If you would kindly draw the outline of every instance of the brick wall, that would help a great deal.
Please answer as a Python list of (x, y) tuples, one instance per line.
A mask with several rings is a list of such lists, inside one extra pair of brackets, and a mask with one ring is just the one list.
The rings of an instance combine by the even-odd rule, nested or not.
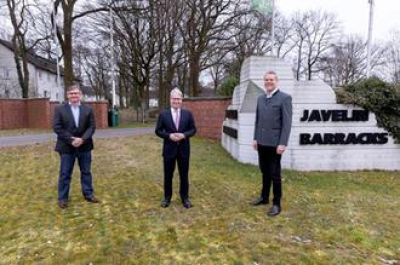
[(88, 102), (85, 104), (88, 104), (93, 110), (96, 122), (96, 128), (107, 128), (108, 126), (108, 106), (107, 102)]
[(28, 121), (28, 128), (49, 128), (51, 124), (50, 125), (50, 120), (52, 120), (47, 117), (50, 117), (50, 108), (49, 99), (47, 98), (39, 98), (35, 99), (31, 99), (24, 101), (27, 106), (27, 110), (26, 114)]
[(231, 98), (209, 98), (199, 99), (193, 98), (195, 99), (184, 99), (183, 108), (191, 110), (194, 116), (195, 121), (197, 130), (197, 135), (202, 136), (213, 139), (221, 139), (222, 126), (225, 116), (225, 111), (231, 103)]
[[(51, 128), (55, 107), (60, 103), (56, 102), (50, 102), (48, 98), (40, 98), (36, 99), (0, 99), (0, 129), (36, 128)], [(108, 106), (107, 102), (87, 102), (93, 109), (96, 121), (96, 128), (104, 128), (108, 127), (108, 123), (107, 116)]]
[(0, 129), (9, 129), (24, 128), (28, 127), (28, 119), (27, 115), (20, 115), (27, 112), (27, 107), (24, 100), (20, 99), (0, 99)]

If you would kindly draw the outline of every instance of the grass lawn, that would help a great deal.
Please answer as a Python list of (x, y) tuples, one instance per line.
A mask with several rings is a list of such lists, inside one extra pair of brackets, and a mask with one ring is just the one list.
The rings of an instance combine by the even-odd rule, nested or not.
[(291, 171), (284, 171), (284, 189), (283, 212), (275, 218), (267, 218), (266, 213), (268, 206), (251, 207), (249, 202), (260, 193), (261, 178), (257, 167), (240, 164), (232, 159), (216, 142), (199, 138), (193, 138), (190, 178), (191, 182), (190, 193), (194, 208), (187, 210), (183, 208), (178, 197), (178, 176), (174, 180), (174, 196), (171, 206), (165, 209), (159, 207), (163, 192), (162, 183), (161, 140), (151, 134), (128, 138), (97, 140), (93, 163), (94, 183), (96, 194), (103, 202), (97, 205), (85, 202), (80, 193), (79, 170), (75, 170), (70, 195), (70, 207), (64, 211), (57, 207), (57, 178), (59, 158), (53, 150), (53, 143), (15, 148), (0, 148), (0, 264), (241, 264), (386, 264), (400, 262), (400, 172), (363, 171), (353, 172), (308, 173)]

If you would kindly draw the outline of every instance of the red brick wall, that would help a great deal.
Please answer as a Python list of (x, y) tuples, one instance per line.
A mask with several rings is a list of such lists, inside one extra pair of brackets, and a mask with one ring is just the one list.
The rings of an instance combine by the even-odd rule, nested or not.
[(25, 102), (27, 106), (27, 110), (26, 114), (28, 118), (28, 128), (48, 128), (52, 125), (50, 123), (51, 119), (49, 119), (50, 115), (50, 108), (49, 99), (47, 98), (39, 98), (35, 99), (30, 99), (25, 101)]
[(96, 128), (107, 128), (108, 126), (108, 106), (107, 102), (86, 102), (93, 110), (96, 122)]
[(222, 126), (225, 116), (225, 111), (231, 103), (231, 98), (206, 98), (202, 99), (184, 99), (183, 108), (191, 110), (194, 116), (196, 126), (197, 130), (197, 135), (202, 136), (213, 139), (221, 139)]
[[(51, 102), (46, 98), (42, 98), (38, 99), (0, 99), (0, 129), (36, 128), (51, 128), (55, 108), (58, 104), (58, 102)], [(96, 120), (96, 128), (104, 128), (108, 127), (108, 123), (107, 116), (108, 106), (107, 102), (87, 102), (93, 109)]]
[(26, 113), (27, 109), (25, 102), (25, 100), (21, 99), (0, 99), (0, 129), (11, 129), (24, 128), (28, 127), (28, 117), (25, 115), (21, 115), (21, 113)]

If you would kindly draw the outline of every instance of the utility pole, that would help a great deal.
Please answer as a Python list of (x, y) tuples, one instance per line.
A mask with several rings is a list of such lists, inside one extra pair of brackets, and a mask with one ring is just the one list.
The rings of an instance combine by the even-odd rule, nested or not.
[(110, 35), (110, 44), (111, 52), (110, 50), (111, 56), (111, 71), (112, 91), (112, 109), (115, 109), (116, 104), (115, 100), (116, 102), (115, 79), (115, 67), (114, 48), (114, 42), (113, 38), (114, 34), (113, 29), (113, 19), (112, 8), (111, 6), (112, 2), (110, 2), (109, 9)]
[(58, 95), (58, 99), (59, 103), (62, 103), (64, 99), (64, 92), (61, 87), (60, 82), (60, 77), (59, 52), (59, 48), (57, 36), (57, 21), (56, 17), (57, 13), (55, 9), (56, 7), (54, 2), (52, 11), (53, 15), (52, 14), (53, 22), (53, 44), (55, 45), (56, 59), (56, 67), (57, 75), (56, 79)]

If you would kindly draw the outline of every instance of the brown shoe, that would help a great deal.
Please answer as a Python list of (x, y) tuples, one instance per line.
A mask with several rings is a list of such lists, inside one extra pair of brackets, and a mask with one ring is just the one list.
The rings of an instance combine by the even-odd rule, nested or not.
[(89, 197), (85, 197), (85, 200), (92, 203), (100, 203), (100, 200), (95, 197), (94, 195), (93, 195)]
[(68, 207), (68, 201), (64, 200), (59, 200), (58, 202), (58, 206), (62, 209), (64, 209)]

